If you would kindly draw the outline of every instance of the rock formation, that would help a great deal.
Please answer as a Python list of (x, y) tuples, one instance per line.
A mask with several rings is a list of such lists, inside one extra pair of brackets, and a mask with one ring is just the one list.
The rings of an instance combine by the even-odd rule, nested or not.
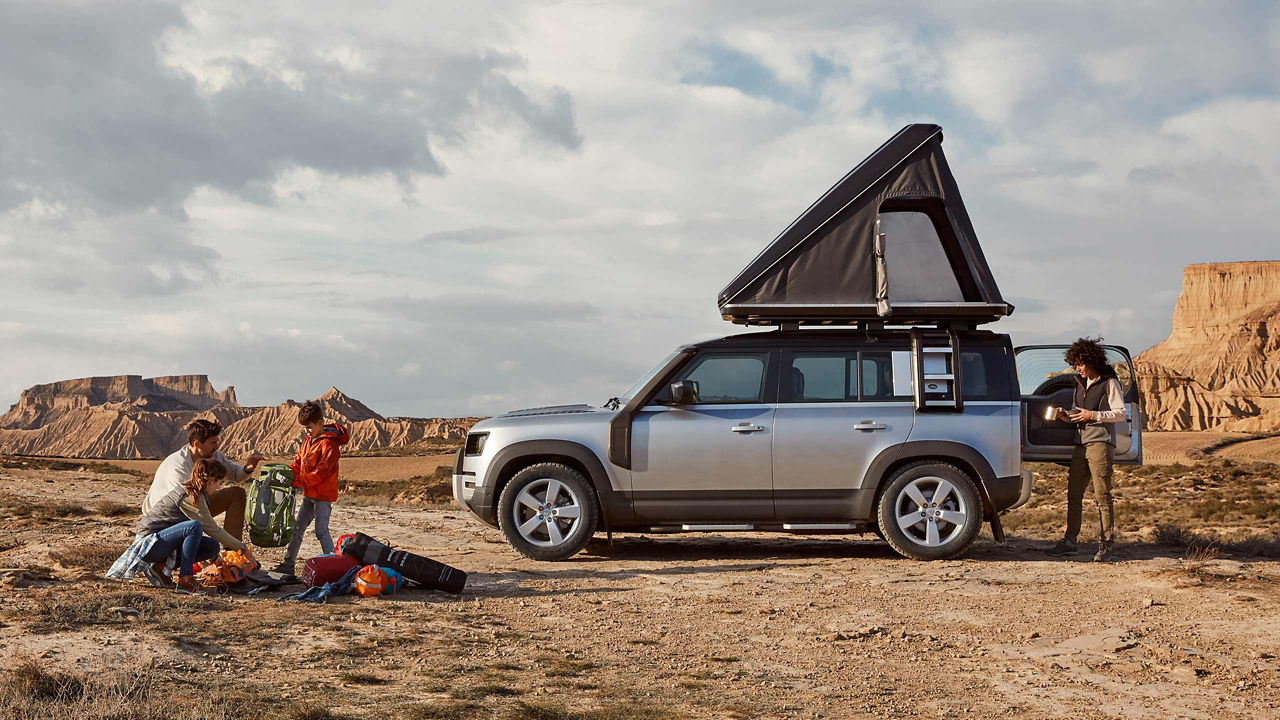
[[(296, 422), (299, 404), (290, 399), (275, 407), (241, 407), (232, 387), (218, 393), (203, 374), (144, 379), (139, 376), (84, 378), (35, 386), (23, 392), (18, 402), (0, 420), (0, 453), (45, 456), (126, 459), (164, 457), (185, 443), (184, 426), (197, 416), (217, 420), (223, 425), (222, 451), (235, 458), (254, 450), (276, 457), (294, 454), (305, 432)], [(460, 441), (477, 418), (386, 418), (333, 387), (317, 400), (324, 406), (326, 421), (345, 424), (351, 436), (348, 450), (373, 450), (405, 446), (431, 439)]]
[(1189, 265), (1185, 270), (1182, 290), (1175, 309), (1170, 337), (1135, 358), (1148, 430), (1280, 431), (1280, 262), (1239, 262)]

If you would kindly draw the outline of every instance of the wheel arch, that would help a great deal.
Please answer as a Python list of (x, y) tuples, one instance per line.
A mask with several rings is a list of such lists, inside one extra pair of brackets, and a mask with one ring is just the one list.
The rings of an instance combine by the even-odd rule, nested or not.
[(521, 470), (532, 465), (545, 462), (561, 463), (581, 473), (588, 481), (595, 491), (600, 510), (601, 520), (606, 530), (630, 514), (630, 506), (623, 494), (614, 490), (603, 464), (591, 450), (580, 443), (564, 440), (533, 440), (514, 443), (503, 448), (490, 463), (484, 483), (491, 487), (495, 505), (507, 483)]
[(868, 496), (871, 501), (867, 516), (874, 521), (875, 509), (878, 505), (881, 493), (894, 473), (906, 465), (922, 461), (944, 462), (956, 466), (974, 480), (983, 504), (983, 520), (990, 520), (994, 515), (994, 508), (986, 486), (996, 477), (989, 462), (975, 448), (961, 443), (949, 441), (910, 441), (887, 448), (879, 453), (868, 467), (866, 478), (875, 482), (875, 492)]

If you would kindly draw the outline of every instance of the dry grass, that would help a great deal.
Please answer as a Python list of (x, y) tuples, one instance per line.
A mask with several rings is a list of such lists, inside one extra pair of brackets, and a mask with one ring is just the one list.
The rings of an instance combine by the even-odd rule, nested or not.
[(0, 680), (0, 717), (22, 720), (237, 720), (266, 716), (267, 707), (261, 699), (252, 697), (230, 697), (204, 691), (198, 693), (184, 692), (181, 697), (172, 697), (161, 691), (160, 676), (148, 665), (111, 672), (79, 674), (47, 669), (36, 660), (28, 657), (14, 660)]
[(12, 495), (0, 495), (0, 514), (14, 518), (25, 519), (47, 520), (61, 518), (82, 517), (93, 515), (93, 511), (77, 503), (62, 501), (37, 501), (29, 500)]
[(149, 475), (137, 469), (127, 468), (115, 463), (95, 460), (84, 460), (5, 455), (0, 457), (0, 468), (23, 470), (36, 470), (90, 472), (101, 474), (125, 475), (141, 478)]
[(65, 567), (83, 568), (98, 573), (105, 573), (125, 549), (118, 544), (88, 541), (49, 552), (49, 558)]
[(92, 626), (121, 625), (130, 622), (121, 614), (111, 609), (119, 607), (135, 608), (138, 612), (138, 621), (152, 628), (178, 630), (210, 622), (211, 616), (234, 608), (228, 600), (203, 596), (183, 596), (159, 590), (125, 590), (100, 593), (70, 593), (55, 588), (44, 591), (35, 597), (35, 613), (11, 618), (23, 621), (29, 633), (44, 633), (71, 630)]
[(97, 502), (94, 506), (94, 511), (99, 515), (105, 517), (116, 517), (129, 516), (140, 514), (140, 509), (137, 505), (122, 503), (114, 501), (105, 500)]
[[(1269, 463), (1237, 463), (1227, 459), (1195, 464), (1174, 464), (1116, 468), (1113, 480), (1113, 494), (1118, 528), (1123, 533), (1161, 526), (1182, 528), (1191, 532), (1206, 533), (1227, 544), (1252, 537), (1260, 525), (1280, 512), (1280, 465)], [(1015, 535), (1048, 539), (1061, 534), (1066, 514), (1067, 467), (1050, 464), (1029, 465), (1035, 474), (1032, 498), (1027, 505), (1002, 516), (1005, 529)], [(1085, 491), (1082, 539), (1089, 541), (1098, 531), (1091, 488)]]

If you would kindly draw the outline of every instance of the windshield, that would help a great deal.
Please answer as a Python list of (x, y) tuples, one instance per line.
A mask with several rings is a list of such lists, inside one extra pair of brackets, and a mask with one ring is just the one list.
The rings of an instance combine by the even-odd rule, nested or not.
[(642, 376), (619, 397), (621, 403), (626, 404), (651, 378), (671, 361), (681, 350), (677, 349), (667, 356)]

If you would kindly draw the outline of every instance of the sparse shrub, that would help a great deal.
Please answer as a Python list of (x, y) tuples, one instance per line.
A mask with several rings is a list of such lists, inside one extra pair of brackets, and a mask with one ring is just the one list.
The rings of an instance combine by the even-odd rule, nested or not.
[(452, 689), (449, 694), (456, 699), (471, 700), (480, 700), (492, 696), (513, 696), (521, 694), (520, 690), (499, 684), (474, 684)]
[(330, 709), (324, 706), (316, 704), (309, 704), (293, 708), (287, 716), (291, 720), (347, 720), (348, 716), (335, 713)]
[(352, 672), (346, 672), (340, 675), (340, 680), (345, 683), (363, 685), (381, 685), (386, 684), (390, 681), (370, 673)]
[(125, 549), (121, 546), (102, 542), (86, 542), (80, 544), (49, 552), (50, 559), (66, 567), (82, 568), (103, 574)]
[(95, 510), (97, 514), (106, 517), (119, 517), (140, 514), (140, 510), (137, 506), (113, 501), (101, 501), (95, 504)]

